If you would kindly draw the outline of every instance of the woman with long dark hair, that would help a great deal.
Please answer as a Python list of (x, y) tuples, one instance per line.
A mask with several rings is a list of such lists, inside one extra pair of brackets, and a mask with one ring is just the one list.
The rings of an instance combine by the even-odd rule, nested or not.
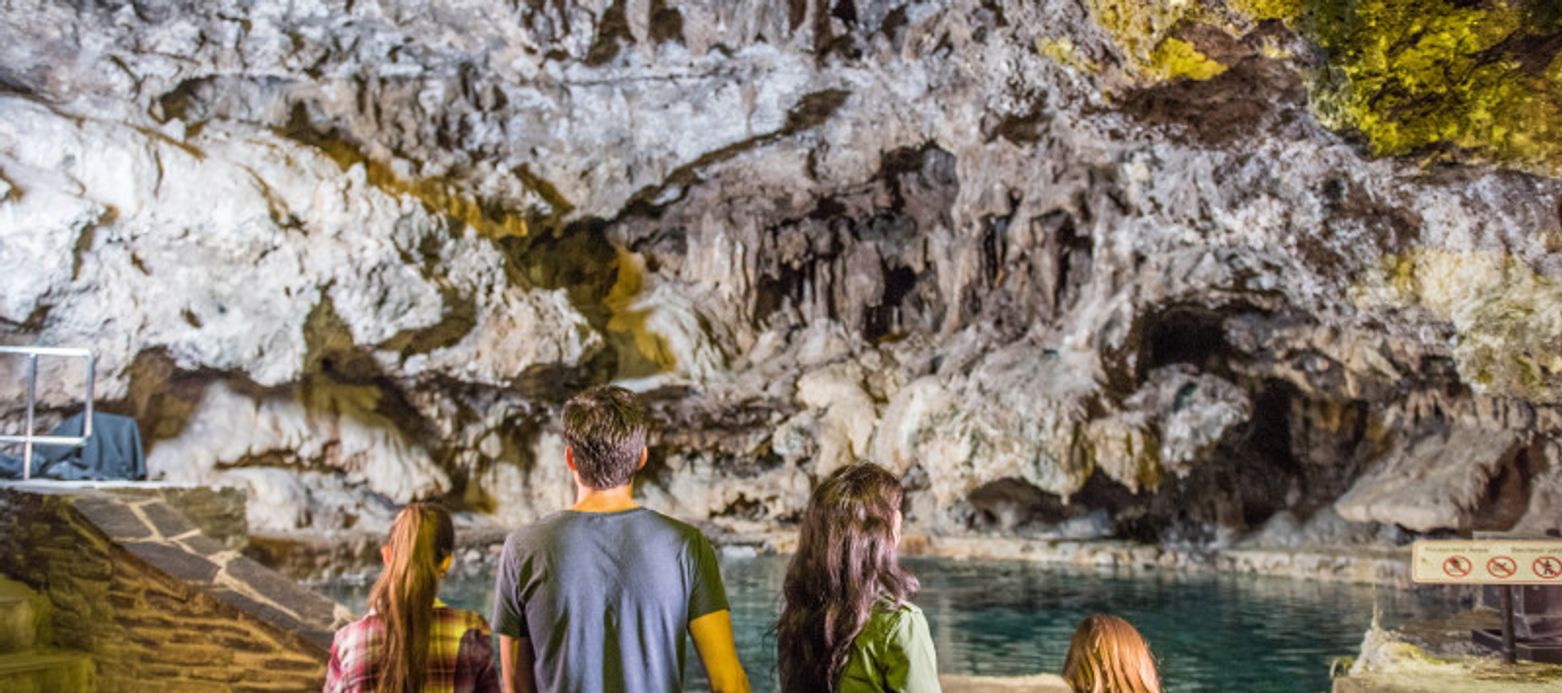
[(366, 616), (336, 632), (328, 665), (325, 693), (494, 693), (499, 690), (489, 626), (479, 614), (446, 606), (436, 596), (439, 583), (452, 565), (455, 532), (449, 512), (433, 503), (417, 502), (408, 504), (394, 519), (388, 542), (381, 548), (385, 568), (371, 589)]
[(897, 549), (900, 536), (902, 489), (896, 476), (879, 465), (860, 463), (833, 472), (814, 491), (802, 519), (799, 544), (787, 570), (783, 583), (784, 605), (777, 627), (778, 667), (784, 693), (939, 693), (935, 651), (924, 615), (908, 600), (919, 590), (918, 580), (898, 564)]

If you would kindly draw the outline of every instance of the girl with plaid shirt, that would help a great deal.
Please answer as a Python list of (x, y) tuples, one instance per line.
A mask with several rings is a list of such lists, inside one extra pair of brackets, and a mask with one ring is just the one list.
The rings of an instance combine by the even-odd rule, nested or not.
[(323, 693), (497, 693), (499, 689), (489, 626), (478, 613), (450, 608), (436, 598), (439, 581), (451, 567), (455, 533), (449, 512), (433, 503), (411, 502), (394, 520), (388, 543), (382, 549), (385, 568), (370, 592), (367, 615), (335, 633)]

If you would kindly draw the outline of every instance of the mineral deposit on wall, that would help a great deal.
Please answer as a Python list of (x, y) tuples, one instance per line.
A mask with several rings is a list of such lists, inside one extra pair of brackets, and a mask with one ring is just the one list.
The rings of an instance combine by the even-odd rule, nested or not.
[[(1402, 531), (1555, 526), (1562, 503), (1562, 209), (1562, 13), (1543, 0), (1369, 2), (1074, 0), (825, 1), (625, 0), (71, 3), (0, 1), (0, 311), (3, 341), (94, 347), (107, 408), (136, 415), (148, 437), (154, 476), (246, 487), (256, 530), (382, 528), (396, 502), (432, 496), (510, 523), (560, 505), (570, 494), (552, 422), (563, 399), (580, 386), (616, 379), (647, 393), (661, 424), (642, 495), (661, 508), (743, 532), (793, 520), (813, 480), (854, 458), (880, 461), (907, 475), (914, 523), (929, 532), (1112, 534), (1146, 540), (1394, 540)], [(71, 409), (71, 371), (45, 372), (51, 415)], [(0, 401), (19, 401), (8, 362)]]

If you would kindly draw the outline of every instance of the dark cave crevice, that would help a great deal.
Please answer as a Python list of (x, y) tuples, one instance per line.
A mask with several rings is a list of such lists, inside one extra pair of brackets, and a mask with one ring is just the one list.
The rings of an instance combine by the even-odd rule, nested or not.
[(841, 21), (848, 26), (854, 25), (858, 20), (858, 13), (856, 5), (853, 0), (836, 0), (831, 10), (831, 16)]
[(756, 321), (762, 323), (789, 302), (795, 306), (801, 301), (805, 282), (807, 278), (800, 268), (782, 265), (769, 272), (762, 273), (757, 279), (753, 311)]
[(1052, 219), (1044, 219), (1043, 223), (1048, 227), (1055, 229), (1056, 267), (1056, 281), (1052, 290), (1054, 317), (1062, 314), (1065, 309), (1077, 302), (1085, 286), (1089, 283), (1093, 262), (1094, 243), (1090, 236), (1080, 233), (1072, 216), (1062, 212), (1054, 212)]
[(672, 42), (681, 44), (685, 42), (683, 17), (680, 11), (674, 7), (669, 7), (666, 0), (651, 0), (649, 9), (650, 17), (648, 34), (651, 40), (658, 44), (668, 42)]
[(173, 438), (183, 431), (189, 419), (193, 415), (207, 384), (221, 376), (215, 373), (194, 373), (179, 369), (173, 357), (166, 349), (156, 348), (138, 353), (127, 370), (129, 383), (127, 395), (119, 411), (115, 411), (112, 403), (99, 403), (99, 410), (131, 416), (137, 420), (146, 447), (150, 448), (158, 441)]
[(1152, 370), (1175, 364), (1188, 364), (1201, 372), (1228, 373), (1226, 362), (1234, 353), (1226, 337), (1224, 327), (1225, 316), (1221, 312), (1198, 306), (1184, 305), (1173, 305), (1150, 312), (1141, 317), (1139, 354), (1136, 381), (1143, 384)]
[(1151, 127), (1172, 126), (1172, 131), (1191, 144), (1212, 147), (1224, 147), (1300, 120), (1305, 112), (1306, 90), (1302, 78), (1284, 62), (1259, 56), (1240, 57), (1223, 72), (1208, 80), (1181, 80), (1131, 91), (1124, 96), (1121, 107), (1124, 114)]
[(890, 209), (903, 209), (909, 198), (928, 196), (936, 200), (935, 205), (944, 209), (946, 216), (959, 190), (959, 183), (956, 166), (957, 162), (953, 154), (931, 143), (915, 146), (901, 147), (884, 152), (880, 159), (880, 167), (875, 177), (888, 182), (895, 197)]
[(1007, 235), (1012, 216), (988, 216), (983, 221), (983, 230), (981, 244), (982, 276), (990, 288), (1001, 282), (1007, 257)]
[(1536, 461), (1543, 455), (1539, 445), (1520, 441), (1506, 452), (1488, 480), (1479, 505), (1470, 512), (1470, 531), (1510, 531), (1528, 511), (1531, 494), (1531, 481), (1535, 476)]
[(810, 0), (788, 0), (788, 27), (790, 31), (796, 32), (804, 21), (810, 4)]
[(1043, 94), (1023, 112), (1012, 112), (1004, 115), (989, 126), (984, 138), (989, 142), (1001, 138), (1017, 146), (1028, 146), (1037, 144), (1042, 140), (1051, 117), (1047, 114), (1047, 100)]
[[(305, 321), (303, 332), (306, 347), (302, 369), (306, 373), (319, 373), (337, 382), (353, 384), (370, 383), (387, 377), (367, 347), (356, 344), (347, 325), (334, 308), (334, 303), (327, 291), (322, 291), (320, 301), (312, 308)], [(401, 340), (410, 342), (410, 336)]]
[(1305, 473), (1292, 448), (1291, 431), (1292, 400), (1299, 395), (1289, 383), (1276, 380), (1262, 382), (1252, 394), (1253, 412), (1248, 422), (1228, 430), (1205, 459), (1195, 464), (1185, 476), (1168, 478), (1157, 488), (1136, 493), (1098, 471), (1070, 501), (1085, 509), (1104, 508), (1112, 514), (1116, 535), (1121, 538), (1150, 543), (1207, 543), (1215, 539), (1220, 528), (1240, 533), (1256, 530), (1281, 510), (1294, 510), (1299, 489), (1306, 489)]
[[(751, 314), (757, 325), (772, 324), (783, 305), (793, 305), (807, 318), (812, 307), (824, 316), (858, 328), (863, 339), (870, 342), (937, 330), (947, 308), (938, 288), (937, 261), (929, 255), (922, 239), (929, 225), (949, 226), (948, 212), (956, 191), (953, 156), (935, 147), (919, 146), (885, 152), (877, 176), (861, 188), (821, 197), (807, 213), (762, 232), (757, 253), (755, 288)], [(864, 286), (873, 286), (873, 295), (864, 295)], [(885, 205), (882, 193), (888, 192), (892, 201)]]
[(1174, 539), (1198, 538), (1213, 539), (1207, 532), (1218, 527), (1243, 532), (1259, 528), (1276, 513), (1290, 508), (1296, 491), (1304, 484), (1301, 467), (1293, 451), (1290, 431), (1291, 403), (1297, 392), (1290, 383), (1276, 379), (1257, 384), (1256, 390), (1250, 390), (1252, 413), (1247, 423), (1229, 429), (1204, 461), (1195, 466), (1186, 477), (1175, 479), (1156, 496), (1158, 513), (1168, 520), (1166, 525)]
[(1234, 469), (1233, 476), (1243, 490), (1242, 522), (1247, 529), (1259, 527), (1277, 512), (1291, 506), (1291, 492), (1303, 483), (1301, 467), (1294, 453), (1291, 431), (1292, 400), (1299, 396), (1295, 386), (1283, 380), (1273, 379), (1263, 382), (1257, 392), (1252, 393), (1252, 413), (1249, 422), (1222, 440), (1214, 453), (1220, 462)]
[(586, 218), (572, 223), (551, 233), (540, 233), (498, 239), (497, 244), (509, 261), (507, 267), (512, 282), (522, 286), (547, 290), (564, 289), (573, 307), (595, 327), (604, 326), (609, 316), (603, 301), (617, 281), (619, 272), (617, 250), (608, 234), (608, 223), (600, 219)]
[(711, 512), (709, 516), (712, 519), (739, 519), (751, 521), (762, 521), (771, 515), (768, 506), (761, 500), (748, 497), (748, 495), (740, 493), (737, 497), (721, 508)]
[(968, 530), (984, 532), (999, 531), (1007, 533), (1024, 533), (1053, 526), (1088, 512), (1082, 503), (1065, 503), (1061, 497), (1045, 491), (1021, 479), (1009, 477), (987, 482), (966, 495), (965, 504), (969, 507), (964, 523)]
[(596, 34), (581, 63), (588, 67), (599, 67), (611, 61), (618, 55), (622, 44), (634, 42), (627, 18), (624, 0), (614, 0), (597, 20)]
[(1329, 505), (1348, 491), (1371, 462), (1382, 454), (1386, 440), (1382, 438), (1381, 424), (1369, 403), (1362, 400), (1340, 402), (1307, 400), (1292, 390), (1289, 445), (1300, 469), (1301, 494), (1291, 509), (1300, 517), (1306, 517)]
[(611, 380), (616, 369), (616, 360), (611, 349), (603, 349), (578, 365), (543, 363), (530, 365), (508, 384), (509, 388), (518, 395), (538, 401), (561, 405), (575, 394), (590, 387)]
[[(598, 218), (585, 218), (551, 232), (501, 238), (495, 243), (508, 260), (506, 269), (513, 284), (546, 290), (563, 290), (572, 308), (584, 318), (593, 331), (600, 335), (609, 335), (608, 325), (613, 316), (605, 301), (626, 268), (620, 265), (618, 248), (609, 237), (608, 223)], [(523, 372), (514, 385), (533, 395), (552, 401), (563, 401), (569, 391), (611, 380), (620, 369), (618, 349), (604, 348), (590, 354), (575, 366), (536, 365)]]
[(884, 280), (885, 289), (877, 304), (869, 307), (864, 312), (862, 334), (865, 339), (871, 342), (879, 340), (899, 330), (901, 326), (900, 314), (902, 301), (918, 286), (918, 274), (913, 270), (905, 266), (885, 267)]

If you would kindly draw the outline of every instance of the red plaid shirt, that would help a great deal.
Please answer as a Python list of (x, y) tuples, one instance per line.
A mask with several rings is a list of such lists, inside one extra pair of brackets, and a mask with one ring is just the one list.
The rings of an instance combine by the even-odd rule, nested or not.
[[(424, 693), (497, 693), (499, 687), (489, 626), (481, 616), (473, 612), (450, 608), (436, 599), (431, 627)], [(363, 693), (375, 691), (380, 675), (380, 662), (385, 640), (385, 623), (372, 611), (361, 619), (339, 630), (335, 635), (330, 655), (324, 693)]]

